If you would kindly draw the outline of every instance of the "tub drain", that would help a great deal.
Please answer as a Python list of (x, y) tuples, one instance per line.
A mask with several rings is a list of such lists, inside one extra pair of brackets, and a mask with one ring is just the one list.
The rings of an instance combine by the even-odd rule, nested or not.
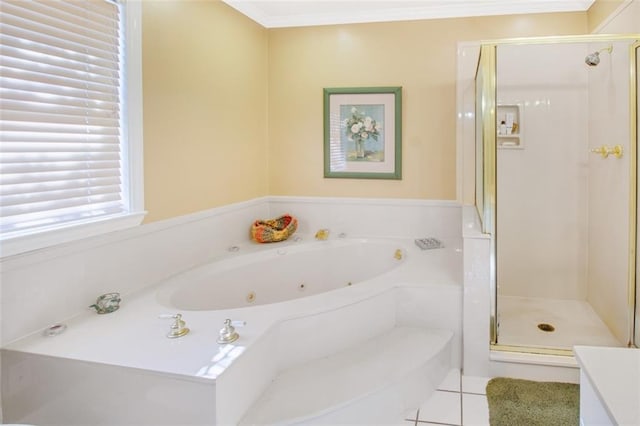
[(550, 324), (545, 323), (541, 323), (536, 326), (539, 328), (539, 329), (545, 332), (551, 332), (555, 331), (555, 327)]
[(249, 303), (253, 303), (255, 301), (256, 297), (256, 296), (255, 292), (251, 291), (253, 292), (249, 292), (246, 297), (246, 301)]

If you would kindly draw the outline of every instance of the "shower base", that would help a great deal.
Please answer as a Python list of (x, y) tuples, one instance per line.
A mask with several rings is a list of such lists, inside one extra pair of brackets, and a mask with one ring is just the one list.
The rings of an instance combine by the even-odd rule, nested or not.
[[(498, 301), (499, 322), (498, 345), (534, 347), (571, 350), (574, 345), (605, 346), (626, 346), (616, 338), (587, 302), (575, 300), (568, 300), (533, 298), (510, 296), (499, 296)], [(543, 331), (549, 329), (548, 325), (552, 326), (553, 331)]]

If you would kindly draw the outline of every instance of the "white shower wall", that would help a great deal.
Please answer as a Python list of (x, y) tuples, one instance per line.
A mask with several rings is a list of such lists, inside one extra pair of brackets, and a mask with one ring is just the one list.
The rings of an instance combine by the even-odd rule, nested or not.
[(564, 44), (537, 44), (533, 45), (499, 45), (497, 52), (497, 104), (520, 104), (522, 149), (497, 149), (497, 213), (498, 295), (564, 299), (585, 299), (587, 294), (588, 190), (588, 91), (587, 68), (583, 61), (587, 50)]
[[(499, 149), (497, 154), (498, 202), (498, 275), (499, 295), (560, 299), (586, 300), (622, 344), (628, 341), (629, 186), (629, 41), (613, 42), (613, 53), (601, 52), (601, 63), (594, 68), (584, 65), (584, 55), (607, 47), (611, 43), (498, 46), (498, 104), (521, 104), (523, 149)], [(602, 146), (622, 145), (624, 152), (623, 158), (609, 157), (605, 159), (589, 150)]]
[[(589, 142), (591, 147), (622, 145), (624, 152), (622, 159), (611, 157), (605, 159), (593, 154), (589, 159), (589, 200), (588, 289), (587, 300), (621, 343), (628, 343), (628, 273), (629, 251), (629, 147), (630, 143), (629, 120), (629, 42), (614, 42), (612, 54), (602, 52), (599, 66), (589, 68)], [(589, 46), (591, 52), (607, 47), (611, 43), (594, 43)]]

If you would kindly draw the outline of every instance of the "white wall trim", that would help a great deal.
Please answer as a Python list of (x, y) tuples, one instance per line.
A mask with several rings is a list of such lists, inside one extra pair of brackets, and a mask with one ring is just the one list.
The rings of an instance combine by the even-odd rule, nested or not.
[[(252, 207), (266, 206), (268, 211), (273, 210), (271, 204), (275, 205), (285, 203), (330, 205), (334, 204), (358, 206), (370, 205), (412, 207), (461, 207), (460, 203), (454, 200), (399, 199), (383, 198), (358, 198), (291, 196), (265, 196), (249, 200), (217, 207), (171, 218), (135, 227), (131, 223), (140, 224), (144, 214), (131, 215), (130, 221), (108, 227), (104, 224), (93, 232), (80, 228), (75, 235), (70, 227), (57, 230), (64, 238), (43, 235), (49, 240), (42, 244), (37, 252), (22, 250), (18, 248), (14, 249), (5, 242), (0, 249), (0, 264), (4, 269), (9, 262), (12, 266), (34, 263), (117, 242), (139, 237), (160, 231), (199, 221), (207, 220), (217, 216)], [(97, 226), (101, 224), (88, 224), (87, 227)], [(20, 257), (25, 259), (19, 262)]]
[(453, 244), (460, 244), (461, 207), (454, 201), (391, 199), (300, 197), (261, 197), (144, 225), (53, 246), (40, 250), (4, 258), (0, 262), (0, 291), (3, 295), (1, 341), (9, 342), (42, 329), (49, 324), (70, 318), (85, 310), (100, 294), (111, 291), (118, 291), (125, 296), (153, 285), (176, 273), (210, 261), (227, 253), (230, 246), (253, 247), (256, 243), (251, 240), (249, 229), (254, 220), (272, 217), (288, 211), (299, 219), (298, 232), (302, 238), (311, 238), (318, 229), (329, 228), (336, 239), (341, 232), (353, 236), (411, 238), (431, 236), (446, 239)]
[[(262, 197), (246, 201), (227, 205), (163, 220), (127, 229), (123, 226), (119, 229), (110, 229), (119, 232), (111, 232), (95, 233), (91, 235), (85, 235), (84, 239), (76, 238), (69, 238), (66, 242), (44, 248), (36, 252), (25, 252), (12, 256), (6, 255), (0, 259), (0, 264), (3, 272), (16, 267), (22, 267), (29, 264), (36, 263), (102, 246), (132, 239), (195, 222), (210, 219), (228, 213), (241, 210), (246, 208), (259, 206), (267, 202), (266, 197)], [(1, 250), (6, 251), (4, 245)], [(5, 267), (10, 263), (10, 268)]]
[(184, 224), (205, 220), (224, 214), (250, 207), (258, 206), (262, 204), (268, 203), (268, 197), (260, 197), (249, 200), (217, 207), (167, 219), (151, 223), (144, 226), (145, 230), (145, 233), (149, 233), (180, 226)]
[(266, 201), (270, 203), (295, 202), (302, 204), (322, 204), (359, 205), (376, 204), (374, 205), (415, 206), (453, 207), (460, 207), (460, 203), (456, 200), (439, 200), (417, 199), (372, 198), (336, 197), (317, 197), (295, 196), (266, 196)]
[(58, 226), (49, 230), (45, 230), (39, 229), (37, 233), (22, 235), (0, 241), (0, 263), (8, 258), (19, 255), (31, 255), (35, 251), (41, 251), (51, 247), (55, 247), (76, 241), (130, 228), (140, 225), (146, 212), (124, 214), (110, 217), (99, 220), (93, 220), (83, 223), (75, 222), (66, 226)]

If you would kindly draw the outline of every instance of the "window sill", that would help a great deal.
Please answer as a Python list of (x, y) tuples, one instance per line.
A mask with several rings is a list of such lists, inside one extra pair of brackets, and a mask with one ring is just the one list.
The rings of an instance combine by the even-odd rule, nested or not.
[(7, 238), (0, 237), (0, 259), (29, 252), (76, 241), (134, 227), (141, 224), (146, 212), (143, 211), (108, 217), (101, 220), (95, 220), (84, 223), (77, 223), (59, 227), (45, 231), (41, 231), (23, 235), (18, 235)]

